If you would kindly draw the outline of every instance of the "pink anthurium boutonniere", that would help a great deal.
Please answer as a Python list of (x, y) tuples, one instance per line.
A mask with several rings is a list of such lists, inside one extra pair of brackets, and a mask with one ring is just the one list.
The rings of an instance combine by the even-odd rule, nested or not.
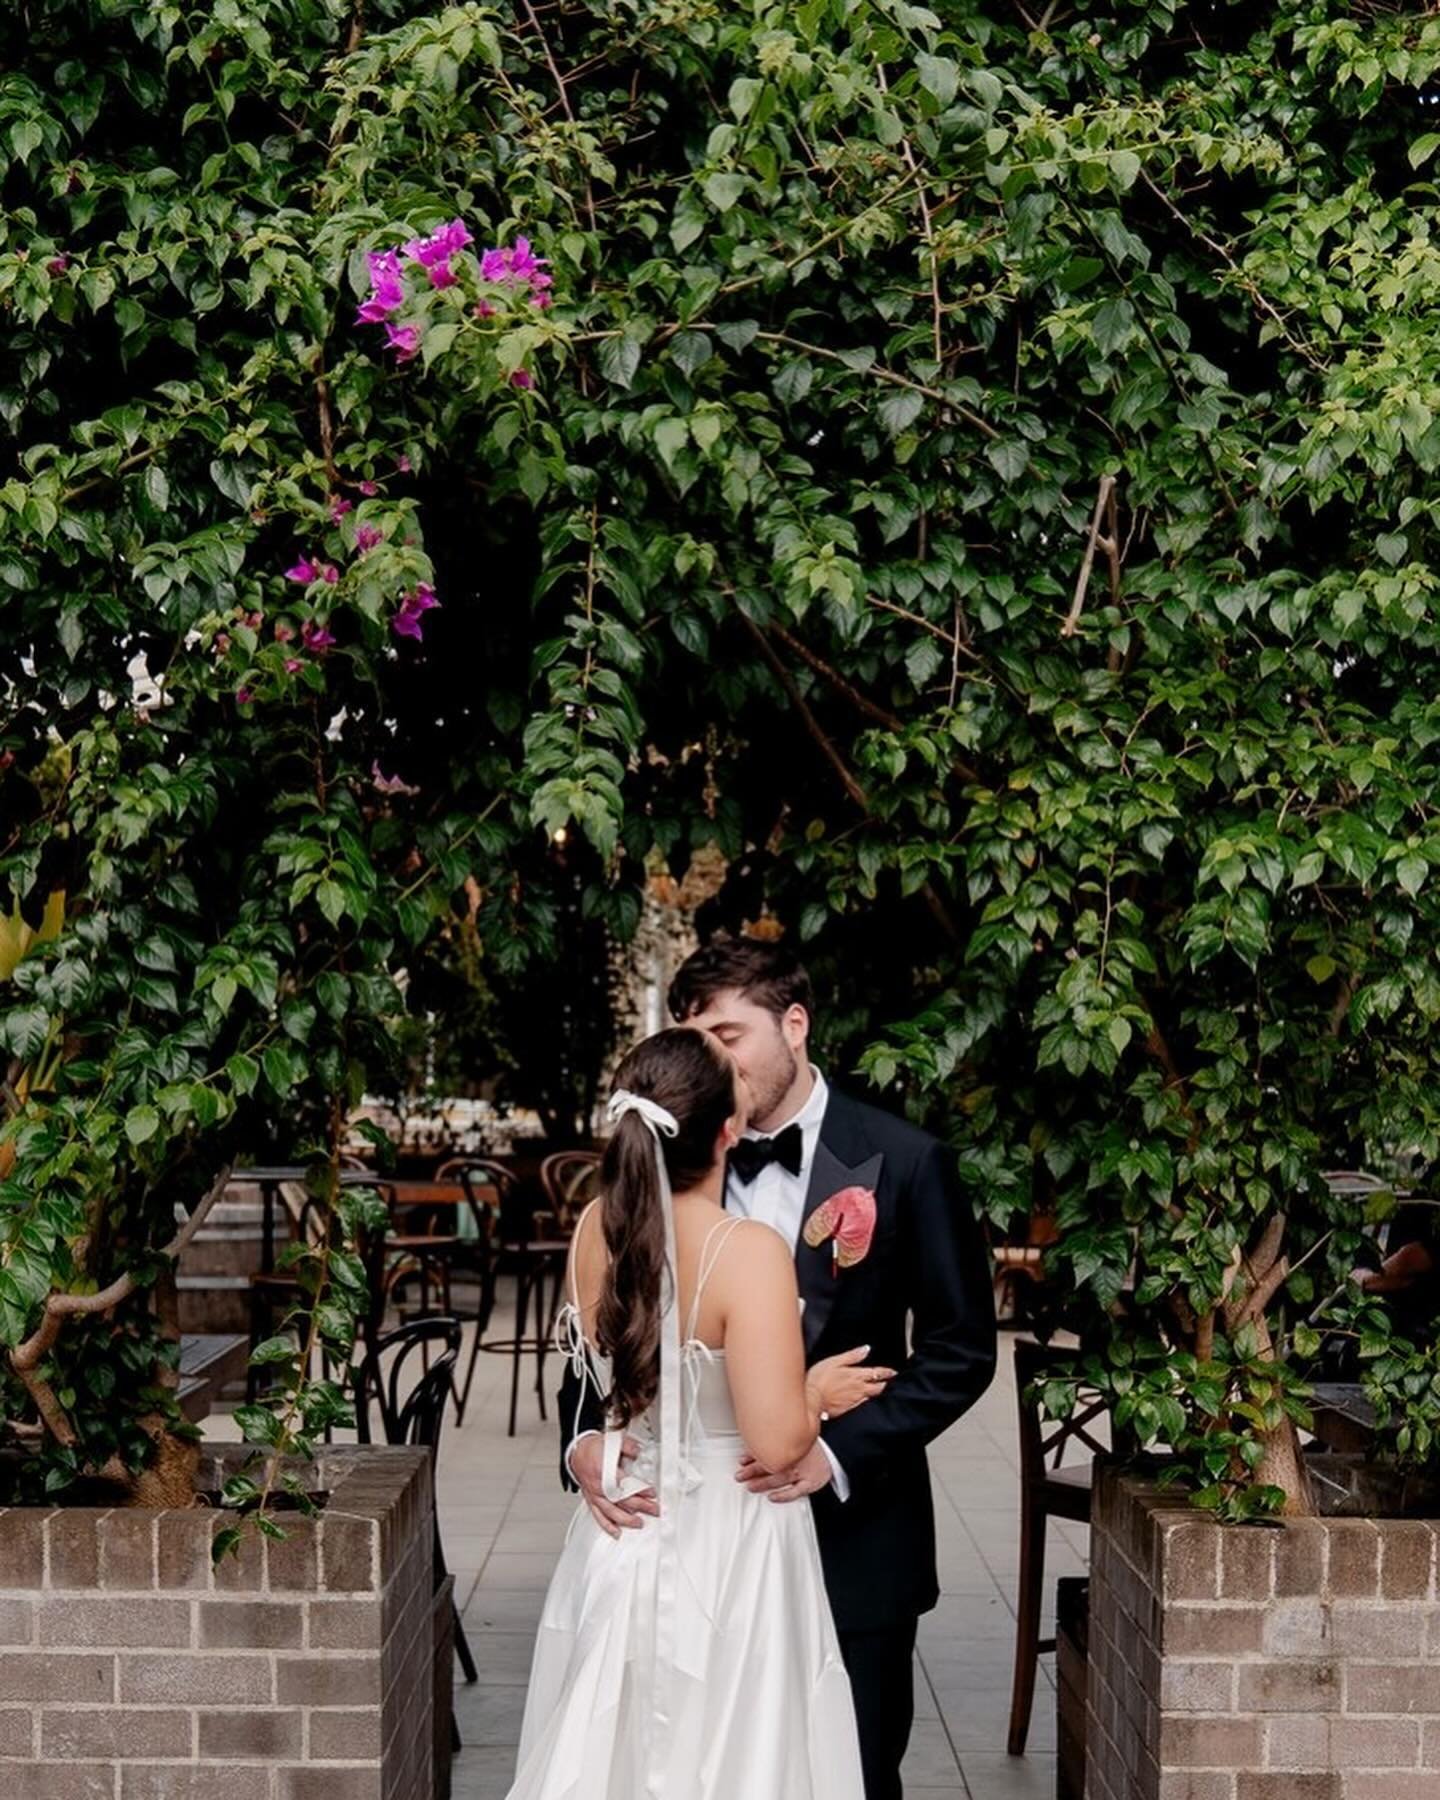
[(832, 1244), (832, 1274), (857, 1265), (869, 1253), (876, 1225), (876, 1200), (873, 1190), (855, 1185), (841, 1190), (822, 1203), (810, 1216), (804, 1228), (804, 1240), (812, 1248), (818, 1248), (828, 1237)]

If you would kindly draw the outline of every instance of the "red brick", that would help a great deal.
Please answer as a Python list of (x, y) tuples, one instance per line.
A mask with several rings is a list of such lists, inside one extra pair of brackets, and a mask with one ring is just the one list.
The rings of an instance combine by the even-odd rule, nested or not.
[(101, 1520), (99, 1531), (100, 1583), (105, 1589), (134, 1591), (152, 1589), (155, 1583), (155, 1513), (145, 1509), (117, 1509)]
[[(262, 1591), (264, 1586), (265, 1557), (264, 1544), (257, 1527), (252, 1522), (243, 1526), (240, 1540), (237, 1546), (212, 1565), (213, 1586), (217, 1591), (255, 1593)], [(216, 1512), (211, 1515), (216, 1533), (237, 1521), (234, 1514)]]
[(1234, 1675), (1235, 1664), (1226, 1662), (1166, 1664), (1162, 1670), (1160, 1704), (1164, 1712), (1226, 1713), (1233, 1710)]
[(0, 1699), (60, 1701), (68, 1700), (107, 1703), (113, 1701), (115, 1680), (114, 1657), (107, 1655), (28, 1652), (13, 1652), (0, 1657)]
[(1381, 1552), (1381, 1593), (1387, 1600), (1428, 1599), (1433, 1589), (1434, 1536), (1426, 1524), (1389, 1521), (1380, 1532)]
[(276, 1800), (382, 1800), (381, 1772), (377, 1769), (346, 1768), (327, 1769), (308, 1764), (277, 1770)]
[(1440, 1714), (1440, 1666), (1412, 1664), (1351, 1664), (1346, 1669), (1345, 1712), (1352, 1714), (1404, 1715), (1409, 1714)]
[(298, 1758), (303, 1752), (302, 1714), (297, 1710), (267, 1710), (253, 1708), (241, 1710), (207, 1710), (198, 1712), (200, 1760), (230, 1758), (273, 1761), (280, 1758)]
[(1369, 1519), (1330, 1520), (1328, 1530), (1328, 1592), (1335, 1598), (1376, 1598), (1379, 1591), (1379, 1531)]
[(85, 1763), (51, 1764), (29, 1762), (7, 1764), (4, 1773), (7, 1800), (113, 1800), (114, 1790), (113, 1763)]
[(317, 1600), (308, 1603), (308, 1642), (312, 1647), (358, 1650), (380, 1647), (383, 1643), (381, 1603), (373, 1600)]
[(272, 1590), (313, 1592), (319, 1586), (319, 1520), (288, 1516), (281, 1522), (286, 1537), (282, 1540), (267, 1540), (265, 1548), (268, 1586)]
[(62, 1760), (110, 1758), (189, 1758), (194, 1745), (190, 1712), (156, 1709), (48, 1707), (41, 1712), (41, 1748), (44, 1758)]
[(1261, 1736), (1262, 1722), (1254, 1718), (1190, 1715), (1163, 1718), (1160, 1729), (1159, 1760), (1169, 1768), (1224, 1769), (1259, 1763), (1262, 1759)]
[(327, 1516), (322, 1520), (321, 1541), (322, 1586), (328, 1591), (365, 1592), (375, 1589), (375, 1568), (378, 1551), (378, 1530), (375, 1522), (367, 1519)]
[(50, 1515), (50, 1508), (7, 1508), (0, 1512), (0, 1589), (38, 1589), (44, 1581), (44, 1563), (45, 1521)]
[(1277, 1598), (1318, 1595), (1322, 1592), (1326, 1528), (1320, 1521), (1300, 1519), (1286, 1522), (1276, 1539), (1274, 1591)]
[(1328, 1717), (1292, 1713), (1270, 1715), (1265, 1722), (1266, 1749), (1263, 1761), (1267, 1770), (1326, 1771), (1334, 1765), (1330, 1752), (1331, 1722)]
[(0, 1597), (0, 1646), (19, 1646), (31, 1643), (34, 1638), (34, 1604), (29, 1598)]
[(1414, 1768), (1419, 1760), (1420, 1738), (1420, 1721), (1406, 1718), (1397, 1719), (1342, 1717), (1331, 1722), (1331, 1742), (1335, 1765), (1343, 1770)]
[(167, 1591), (179, 1590), (205, 1592), (211, 1587), (211, 1543), (214, 1535), (213, 1512), (205, 1508), (193, 1508), (187, 1511), (162, 1512), (157, 1521), (157, 1585)]
[[(1160, 1773), (1156, 1800), (1234, 1800), (1234, 1775), (1228, 1772), (1166, 1771)], [(1096, 1800), (1092, 1794), (1089, 1800)]]
[(1331, 1634), (1335, 1655), (1344, 1658), (1393, 1659), (1420, 1658), (1423, 1648), (1423, 1616), (1418, 1609), (1398, 1606), (1358, 1604), (1336, 1601), (1330, 1608)]
[(199, 1603), (199, 1645), (205, 1648), (299, 1648), (303, 1635), (302, 1605), (296, 1602), (230, 1601), (216, 1599)]
[(30, 1708), (0, 1708), (0, 1757), (29, 1757), (32, 1753), (34, 1736), (33, 1725), (33, 1715)]
[(1434, 1775), (1423, 1771), (1356, 1772), (1352, 1770), (1346, 1775), (1345, 1800), (1435, 1800), (1436, 1784)]
[(1187, 1521), (1165, 1527), (1163, 1542), (1164, 1594), (1166, 1601), (1217, 1598), (1219, 1590), (1218, 1582), (1220, 1529), (1206, 1522)]
[(122, 1766), (121, 1800), (270, 1800), (270, 1772), (261, 1766), (218, 1768), (129, 1765)]
[(46, 1528), (48, 1544), (48, 1583), (51, 1587), (65, 1589), (95, 1589), (99, 1583), (99, 1529), (109, 1509), (74, 1507), (61, 1509), (49, 1516)]
[(1269, 1527), (1232, 1527), (1222, 1532), (1221, 1555), (1220, 1596), (1228, 1599), (1263, 1602), (1268, 1600), (1272, 1593), (1277, 1531)]
[(1299, 1663), (1268, 1662), (1240, 1665), (1238, 1673), (1238, 1709), (1243, 1712), (1296, 1712), (1329, 1711), (1338, 1708), (1340, 1692), (1339, 1670), (1333, 1664), (1319, 1661)]
[(381, 1713), (375, 1708), (342, 1710), (311, 1710), (309, 1717), (309, 1757), (315, 1761), (374, 1760), (381, 1755)]
[(1241, 1771), (1236, 1776), (1236, 1800), (1345, 1800), (1342, 1775), (1335, 1772), (1304, 1774), (1287, 1772), (1281, 1773), (1258, 1773)]
[(1163, 1650), (1167, 1656), (1213, 1658), (1260, 1651), (1265, 1615), (1259, 1607), (1227, 1606), (1175, 1606), (1165, 1609), (1163, 1616)]
[(271, 1661), (268, 1656), (227, 1656), (205, 1653), (188, 1656), (126, 1655), (120, 1658), (120, 1697), (123, 1702), (141, 1703), (202, 1704), (270, 1703), (272, 1699)]
[(191, 1606), (185, 1600), (150, 1598), (103, 1598), (97, 1595), (51, 1596), (43, 1601), (38, 1612), (39, 1642), (50, 1645), (98, 1647), (189, 1646), (191, 1639)]
[(375, 1705), (381, 1700), (381, 1670), (379, 1656), (330, 1656), (322, 1658), (278, 1658), (276, 1666), (276, 1702), (282, 1705), (331, 1706)]

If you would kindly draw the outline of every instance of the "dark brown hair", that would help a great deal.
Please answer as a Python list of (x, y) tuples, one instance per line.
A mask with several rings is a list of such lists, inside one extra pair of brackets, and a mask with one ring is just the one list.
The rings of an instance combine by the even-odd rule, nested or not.
[(780, 1018), (792, 1005), (800, 1005), (814, 1018), (810, 975), (794, 950), (783, 944), (721, 935), (692, 953), (679, 968), (669, 988), (668, 1003), (672, 1017), (681, 1022), (703, 1011), (718, 993), (733, 990)]
[[(641, 1415), (655, 1398), (659, 1377), (659, 1332), (665, 1280), (665, 1227), (653, 1132), (640, 1115), (623, 1115), (605, 1149), (601, 1172), (601, 1224), (610, 1259), (595, 1320), (597, 1343), (613, 1364), (610, 1410), (623, 1425)], [(672, 1028), (659, 1032), (632, 1050), (617, 1069), (615, 1086), (654, 1101), (674, 1115), (679, 1135), (659, 1139), (673, 1192), (695, 1186), (712, 1168), (721, 1129), (737, 1108), (733, 1063), (711, 1039), (697, 1030)]]

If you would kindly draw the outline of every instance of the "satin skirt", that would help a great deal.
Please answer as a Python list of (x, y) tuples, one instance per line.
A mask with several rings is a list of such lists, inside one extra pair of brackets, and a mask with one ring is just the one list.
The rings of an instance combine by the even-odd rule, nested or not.
[[(741, 1440), (713, 1438), (687, 1452), (685, 1488), (668, 1551), (655, 1519), (612, 1540), (580, 1505), (549, 1587), (535, 1646), (515, 1782), (507, 1800), (864, 1800), (853, 1702), (827, 1600), (809, 1501), (777, 1505), (735, 1483)], [(662, 1595), (672, 1616), (658, 1616)]]

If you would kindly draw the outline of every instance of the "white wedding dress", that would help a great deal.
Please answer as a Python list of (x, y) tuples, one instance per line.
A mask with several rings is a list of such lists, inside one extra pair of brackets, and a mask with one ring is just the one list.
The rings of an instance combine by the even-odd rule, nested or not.
[[(736, 1483), (742, 1449), (721, 1351), (692, 1338), (705, 1281), (737, 1220), (726, 1220), (707, 1238), (685, 1340), (680, 1339), (671, 1302), (662, 1325), (660, 1393), (650, 1411), (629, 1428), (641, 1445), (633, 1486), (655, 1486), (662, 1514), (612, 1540), (579, 1505), (548, 1591), (534, 1653), (512, 1800), (864, 1800), (852, 1699), (827, 1599), (809, 1502), (775, 1504)], [(609, 1392), (608, 1362), (583, 1340), (573, 1301), (562, 1314), (567, 1349), (582, 1376)], [(613, 1476), (620, 1434), (607, 1433), (607, 1469)]]

